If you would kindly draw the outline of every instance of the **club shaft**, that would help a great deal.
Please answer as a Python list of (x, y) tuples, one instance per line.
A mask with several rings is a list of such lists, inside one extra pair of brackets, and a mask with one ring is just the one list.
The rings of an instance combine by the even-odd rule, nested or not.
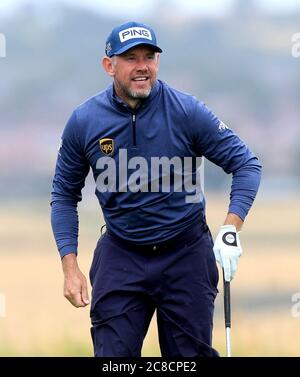
[(230, 327), (226, 327), (226, 347), (227, 353), (226, 351), (227, 357), (231, 357), (231, 347), (230, 330), (231, 330)]
[(224, 272), (223, 270), (223, 275), (224, 295), (224, 316), (225, 320), (226, 338), (226, 351), (227, 357), (231, 357), (231, 341), (230, 337), (231, 323), (231, 309), (230, 288), (230, 282), (226, 281), (225, 280), (224, 276)]

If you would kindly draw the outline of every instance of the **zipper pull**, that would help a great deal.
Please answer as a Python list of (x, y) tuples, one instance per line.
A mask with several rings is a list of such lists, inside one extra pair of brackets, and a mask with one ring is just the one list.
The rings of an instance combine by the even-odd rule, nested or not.
[(136, 114), (132, 114), (132, 142), (134, 147), (136, 147)]

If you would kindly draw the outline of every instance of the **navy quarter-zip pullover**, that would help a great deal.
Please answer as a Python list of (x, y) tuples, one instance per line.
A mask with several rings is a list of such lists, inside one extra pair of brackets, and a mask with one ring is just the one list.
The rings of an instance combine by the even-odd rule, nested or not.
[[(52, 227), (61, 257), (71, 252), (77, 252), (78, 224), (77, 204), (81, 199), (81, 192), (87, 175), (91, 166), (97, 187), (95, 192), (101, 206), (107, 227), (112, 233), (125, 240), (140, 244), (147, 244), (167, 240), (188, 229), (195, 223), (205, 221), (205, 200), (202, 194), (189, 202), (185, 199), (193, 194), (184, 189), (178, 191), (178, 172), (173, 165), (168, 178), (162, 168), (159, 179), (150, 174), (154, 158), (167, 158), (183, 166), (186, 158), (193, 160), (189, 178), (195, 183), (197, 172), (197, 158), (203, 156), (222, 168), (227, 173), (232, 175), (232, 184), (230, 197), (229, 212), (236, 214), (243, 220), (246, 216), (256, 195), (260, 181), (261, 167), (256, 157), (242, 140), (210, 111), (206, 105), (192, 96), (174, 89), (158, 79), (149, 96), (135, 112), (114, 95), (113, 84), (76, 108), (65, 127), (57, 160), (52, 193)], [(142, 167), (138, 165), (141, 157), (148, 168), (149, 174), (135, 181), (135, 174)], [(163, 190), (163, 180), (170, 183), (170, 190)], [(101, 142), (108, 143), (107, 149), (101, 147)], [(104, 179), (106, 170), (110, 171)]]

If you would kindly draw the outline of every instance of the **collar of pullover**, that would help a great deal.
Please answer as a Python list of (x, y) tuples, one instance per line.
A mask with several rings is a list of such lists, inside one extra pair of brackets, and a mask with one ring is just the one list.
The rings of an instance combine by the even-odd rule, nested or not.
[(158, 93), (161, 83), (157, 79), (148, 97), (143, 100), (142, 101), (140, 105), (137, 109), (133, 109), (127, 104), (119, 97), (115, 94), (115, 92), (113, 84), (110, 85), (107, 89), (107, 94), (109, 99), (113, 105), (119, 107), (117, 108), (125, 109), (133, 113), (137, 112), (140, 108), (144, 108), (146, 106), (150, 103), (151, 103)]

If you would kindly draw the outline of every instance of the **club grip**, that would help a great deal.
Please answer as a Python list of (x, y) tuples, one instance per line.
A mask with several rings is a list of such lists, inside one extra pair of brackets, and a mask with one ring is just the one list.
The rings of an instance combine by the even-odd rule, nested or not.
[(224, 280), (223, 279), (224, 285), (224, 309), (225, 325), (226, 329), (228, 326), (230, 329), (231, 325), (231, 316), (230, 297), (230, 282)]

